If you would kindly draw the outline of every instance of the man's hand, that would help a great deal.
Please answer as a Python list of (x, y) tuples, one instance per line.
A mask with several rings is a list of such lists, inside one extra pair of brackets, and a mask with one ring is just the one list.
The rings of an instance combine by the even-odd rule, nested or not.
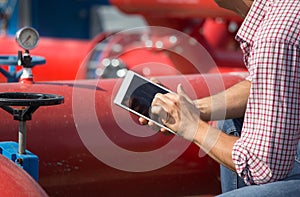
[(163, 94), (157, 94), (154, 98), (152, 103), (153, 109), (151, 112), (157, 115), (163, 124), (187, 140), (193, 141), (195, 136), (198, 129), (198, 123), (200, 120), (200, 113), (194, 104), (194, 103), (186, 94), (183, 89), (181, 85), (178, 85), (177, 94), (173, 93)]
[[(166, 129), (162, 128), (161, 128), (155, 124), (151, 121), (149, 121), (142, 117), (138, 117), (140, 118), (138, 119), (140, 124), (143, 125), (147, 125), (152, 129), (156, 131), (160, 131), (165, 133), (169, 133), (168, 132)], [(156, 114), (160, 114), (160, 116), (165, 116), (166, 114), (161, 108), (156, 106), (157, 107), (153, 107), (152, 106), (151, 111), (156, 112), (154, 113)], [(164, 86), (165, 85), (161, 84), (162, 83), (155, 78), (153, 77), (149, 79), (151, 80), (151, 81), (162, 86)], [(155, 120), (161, 123), (162, 125), (161, 119), (157, 120)], [(151, 117), (154, 119), (158, 119), (158, 117)], [(153, 114), (150, 114), (150, 116), (157, 116)], [(161, 114), (164, 113), (164, 115)]]

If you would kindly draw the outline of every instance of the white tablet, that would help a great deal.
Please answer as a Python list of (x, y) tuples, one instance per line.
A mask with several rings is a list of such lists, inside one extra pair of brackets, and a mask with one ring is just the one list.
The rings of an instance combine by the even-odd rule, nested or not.
[(120, 87), (114, 100), (114, 103), (119, 106), (139, 116), (144, 118), (149, 121), (153, 122), (160, 127), (164, 128), (170, 132), (175, 133), (171, 129), (160, 123), (158, 119), (150, 112), (151, 108), (151, 104), (154, 97), (158, 92), (163, 94), (167, 93), (171, 93), (171, 91), (160, 85), (155, 83), (140, 75), (132, 71), (128, 71)]

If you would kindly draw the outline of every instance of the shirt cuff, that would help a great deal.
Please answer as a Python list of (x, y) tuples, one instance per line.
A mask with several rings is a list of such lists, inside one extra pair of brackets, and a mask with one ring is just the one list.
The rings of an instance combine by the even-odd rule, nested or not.
[(252, 150), (243, 145), (243, 142), (240, 138), (233, 146), (232, 157), (234, 163), (238, 174), (244, 181), (247, 185), (264, 184), (270, 182), (271, 182), (272, 176), (272, 172), (268, 165), (262, 160), (249, 150)]

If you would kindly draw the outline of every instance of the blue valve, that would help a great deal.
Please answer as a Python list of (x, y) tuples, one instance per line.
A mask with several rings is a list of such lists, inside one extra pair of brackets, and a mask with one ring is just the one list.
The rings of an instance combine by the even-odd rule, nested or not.
[(38, 177), (39, 161), (38, 157), (26, 149), (24, 154), (19, 154), (18, 150), (19, 148), (19, 144), (16, 142), (0, 142), (0, 154), (1, 154), (12, 161), (23, 169), (29, 174), (37, 181), (38, 181)]
[[(22, 74), (23, 70), (17, 71), (15, 67), (20, 65), (20, 57), (11, 55), (0, 55), (0, 73), (1, 73), (7, 78), (7, 82), (18, 82), (19, 79)], [(46, 62), (46, 61), (44, 57), (36, 56), (31, 56), (31, 66), (33, 67), (37, 65), (45, 64)], [(8, 65), (8, 70), (3, 69), (1, 66), (2, 65)]]

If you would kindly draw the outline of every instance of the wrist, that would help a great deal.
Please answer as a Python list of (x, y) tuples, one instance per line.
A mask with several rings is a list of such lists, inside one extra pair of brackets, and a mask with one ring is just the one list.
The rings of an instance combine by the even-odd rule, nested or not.
[(199, 119), (196, 131), (194, 133), (194, 138), (193, 136), (192, 142), (201, 146), (204, 142), (206, 134), (210, 126), (207, 122), (200, 120)]

